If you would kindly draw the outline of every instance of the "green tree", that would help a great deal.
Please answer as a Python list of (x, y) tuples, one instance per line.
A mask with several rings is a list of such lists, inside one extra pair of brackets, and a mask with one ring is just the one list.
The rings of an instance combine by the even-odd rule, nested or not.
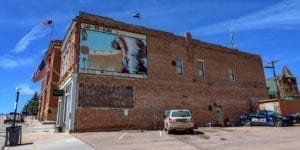
[(30, 100), (29, 99), (27, 103), (23, 108), (23, 112), (26, 112), (31, 115), (37, 115), (38, 109), (38, 99), (39, 97), (36, 91), (35, 93), (31, 99)]

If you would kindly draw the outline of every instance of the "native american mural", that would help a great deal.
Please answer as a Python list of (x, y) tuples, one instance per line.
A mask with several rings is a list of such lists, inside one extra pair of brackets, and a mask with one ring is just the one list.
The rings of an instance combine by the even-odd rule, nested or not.
[(87, 24), (81, 24), (80, 49), (80, 53), (79, 68), (82, 69), (100, 70), (102, 72), (113, 72), (131, 74), (136, 74), (147, 75), (147, 61), (146, 36), (144, 35), (129, 32), (118, 30), (101, 27)]

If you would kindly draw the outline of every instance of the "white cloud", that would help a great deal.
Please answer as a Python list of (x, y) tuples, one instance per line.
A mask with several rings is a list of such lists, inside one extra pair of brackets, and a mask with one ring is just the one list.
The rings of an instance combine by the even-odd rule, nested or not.
[(279, 63), (283, 65), (289, 64), (298, 63), (300, 62), (300, 57), (298, 56), (299, 57), (294, 57), (287, 59), (286, 59), (281, 62)]
[(6, 55), (7, 56), (0, 57), (0, 68), (2, 68), (6, 69), (18, 67), (23, 66), (29, 65), (33, 63), (33, 58), (22, 58), (20, 57), (18, 58), (14, 56)]
[(215, 24), (209, 25), (192, 30), (191, 32), (195, 34), (204, 35), (213, 35), (228, 32), (229, 28), (235, 31), (240, 31), (253, 30), (267, 28), (290, 29), (299, 29), (300, 21), (300, 0), (286, 0), (276, 4), (269, 7), (265, 9), (239, 18), (226, 21)]
[(13, 52), (18, 53), (23, 52), (32, 41), (36, 40), (45, 36), (48, 31), (48, 30), (43, 29), (45, 28), (45, 27), (41, 25), (36, 25), (38, 26), (33, 27), (31, 31), (28, 33), (18, 42), (13, 50)]
[(19, 86), (21, 89), (20, 93), (24, 95), (33, 95), (36, 91), (40, 91), (36, 88), (38, 87), (33, 87), (33, 86), (29, 84), (23, 83), (24, 84), (20, 84)]

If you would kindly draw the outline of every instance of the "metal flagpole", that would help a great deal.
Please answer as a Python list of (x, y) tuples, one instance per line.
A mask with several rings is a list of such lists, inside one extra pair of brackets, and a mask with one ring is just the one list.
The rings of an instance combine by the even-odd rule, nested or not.
[(51, 29), (50, 38), (50, 43), (52, 41), (53, 37), (53, 26), (54, 26), (52, 21), (51, 25)]

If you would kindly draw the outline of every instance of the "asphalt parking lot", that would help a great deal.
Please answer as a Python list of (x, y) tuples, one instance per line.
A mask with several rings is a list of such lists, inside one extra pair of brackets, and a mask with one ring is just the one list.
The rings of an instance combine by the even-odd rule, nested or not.
[(300, 125), (297, 124), (289, 127), (232, 127), (226, 128), (214, 127), (210, 128), (206, 127), (195, 129), (193, 134), (188, 134), (183, 132), (172, 134), (168, 134), (164, 131), (156, 130), (149, 131), (133, 130), (103, 132), (64, 133), (59, 133), (53, 132), (53, 125), (45, 125), (30, 117), (31, 118), (26, 118), (25, 123), (21, 124), (23, 133), (22, 144), (18, 146), (4, 147), (5, 127), (10, 126), (1, 122), (0, 139), (1, 149), (9, 150), (20, 149), (47, 149), (51, 150), (54, 149), (58, 150), (63, 149), (76, 149), (80, 150), (99, 149), (104, 150), (117, 149), (136, 149), (151, 150), (156, 149), (163, 150), (167, 149), (182, 150), (221, 150), (225, 149), (232, 150), (251, 150), (255, 149), (262, 150), (283, 150), (300, 149)]
[(132, 131), (110, 132), (98, 132), (76, 133), (71, 134), (96, 149), (158, 149), (162, 150), (167, 149), (173, 149), (202, 150), (210, 149), (213, 150), (217, 149), (224, 150), (222, 149), (234, 150), (261, 149), (265, 150), (299, 149), (300, 147), (300, 126), (296, 125), (291, 127), (243, 127), (221, 128), (216, 127), (210, 128), (199, 128), (192, 134), (181, 133), (171, 134), (170, 135), (163, 131)]

